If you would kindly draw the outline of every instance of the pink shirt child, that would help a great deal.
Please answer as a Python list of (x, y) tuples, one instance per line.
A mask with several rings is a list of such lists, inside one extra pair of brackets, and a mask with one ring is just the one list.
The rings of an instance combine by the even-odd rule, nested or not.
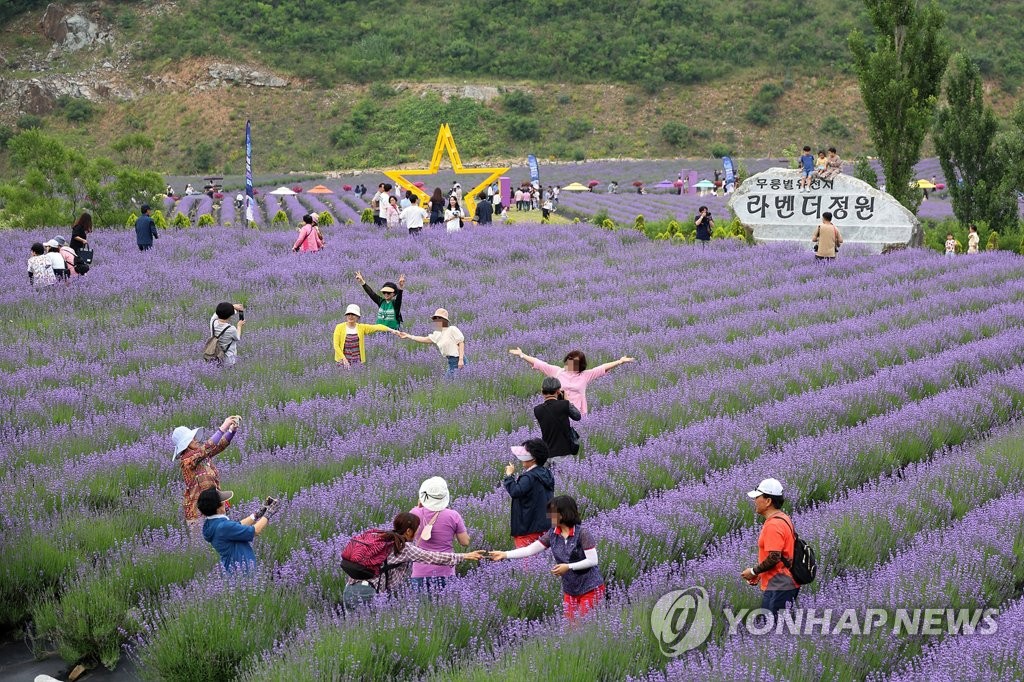
[[(445, 509), (439, 512), (434, 512), (422, 507), (416, 507), (409, 512), (420, 518), (420, 524), (413, 543), (419, 548), (430, 551), (453, 552), (453, 543), (457, 534), (467, 532), (463, 519), (459, 513), (451, 509)], [(455, 575), (454, 567), (417, 563), (413, 563), (411, 578), (432, 577), (451, 577)], [(421, 534), (436, 513), (438, 515), (431, 530), (431, 536), (429, 540), (423, 540)]]
[(317, 233), (315, 226), (308, 224), (304, 224), (299, 234), (298, 238), (293, 246), (293, 250), (298, 249), (304, 252), (316, 252), (323, 246)]
[(537, 360), (533, 365), (534, 369), (541, 371), (543, 375), (558, 378), (567, 398), (580, 412), (584, 417), (588, 412), (586, 393), (587, 386), (592, 380), (606, 375), (607, 371), (601, 367), (589, 369), (582, 372), (572, 372), (562, 367), (553, 365)]

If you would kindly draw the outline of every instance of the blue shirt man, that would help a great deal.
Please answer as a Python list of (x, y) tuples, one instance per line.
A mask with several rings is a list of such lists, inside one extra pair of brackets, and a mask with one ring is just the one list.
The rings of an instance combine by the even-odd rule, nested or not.
[(154, 241), (158, 236), (154, 220), (149, 216), (150, 208), (147, 204), (141, 207), (141, 214), (137, 219), (135, 223), (135, 228), (138, 246), (141, 251), (145, 251), (152, 247)]
[(230, 491), (222, 491), (212, 487), (201, 492), (196, 505), (198, 509), (206, 518), (202, 530), (203, 536), (219, 554), (225, 570), (231, 572), (235, 569), (250, 570), (256, 566), (256, 559), (252, 545), (256, 535), (260, 534), (279, 507), (279, 501), (273, 498), (267, 498), (267, 503), (258, 512), (247, 517), (240, 522), (230, 520), (226, 515), (226, 503), (234, 494)]

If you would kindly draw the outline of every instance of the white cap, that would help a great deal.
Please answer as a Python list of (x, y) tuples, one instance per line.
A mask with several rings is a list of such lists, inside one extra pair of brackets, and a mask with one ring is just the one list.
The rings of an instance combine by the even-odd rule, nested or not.
[(757, 488), (747, 493), (750, 498), (756, 498), (762, 495), (779, 496), (783, 495), (783, 486), (776, 478), (769, 478), (761, 481)]
[(173, 461), (177, 460), (180, 454), (191, 444), (200, 428), (192, 429), (184, 426), (180, 426), (175, 428), (172, 434), (172, 440), (174, 447)]
[(520, 461), (525, 462), (533, 460), (534, 458), (525, 447), (520, 445), (521, 446), (513, 446), (510, 448), (513, 455)]
[(427, 479), (421, 485), (419, 491), (419, 501), (428, 511), (438, 512), (448, 507), (450, 500), (450, 496), (446, 480), (440, 477), (435, 476)]
[(346, 315), (352, 314), (358, 317), (361, 317), (361, 310), (359, 305), (355, 304), (349, 304), (346, 309), (345, 314)]
[(59, 247), (60, 245), (56, 240), (52, 239), (43, 243), (43, 245), (47, 247), (54, 248)]

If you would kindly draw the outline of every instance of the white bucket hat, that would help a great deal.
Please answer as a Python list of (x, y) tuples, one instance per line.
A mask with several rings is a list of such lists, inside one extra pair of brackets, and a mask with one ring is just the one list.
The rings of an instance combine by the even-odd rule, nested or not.
[(352, 314), (358, 316), (356, 317), (361, 317), (361, 310), (359, 304), (349, 304), (346, 309), (345, 314), (346, 315)]
[(174, 429), (171, 437), (174, 447), (174, 453), (172, 457), (172, 461), (176, 461), (180, 455), (192, 442), (200, 429), (190, 429), (184, 426), (179, 426)]
[(440, 477), (435, 476), (427, 479), (421, 484), (419, 491), (419, 502), (428, 510), (434, 512), (439, 512), (447, 508), (450, 502), (450, 495), (446, 480)]

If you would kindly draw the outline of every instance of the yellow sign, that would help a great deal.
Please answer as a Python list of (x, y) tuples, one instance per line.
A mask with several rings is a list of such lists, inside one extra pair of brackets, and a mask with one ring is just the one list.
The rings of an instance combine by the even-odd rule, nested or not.
[(482, 182), (463, 194), (463, 207), (469, 217), (475, 216), (476, 200), (477, 195), (499, 179), (510, 168), (465, 168), (462, 163), (449, 124), (441, 124), (430, 164), (427, 169), (402, 171), (398, 170), (388, 170), (383, 173), (399, 186), (416, 194), (424, 207), (431, 196), (415, 184), (409, 177), (415, 178), (435, 175), (438, 171), (445, 151), (447, 151), (455, 175), (470, 175), (489, 174)]

